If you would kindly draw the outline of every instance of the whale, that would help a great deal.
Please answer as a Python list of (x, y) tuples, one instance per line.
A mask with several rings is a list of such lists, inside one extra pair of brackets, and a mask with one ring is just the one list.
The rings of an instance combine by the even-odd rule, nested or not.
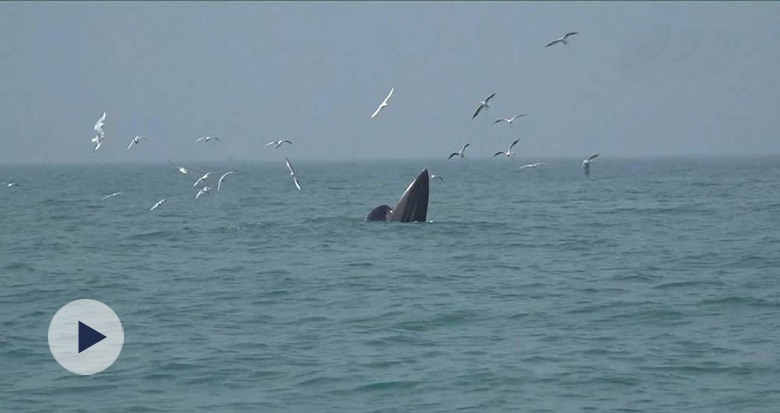
[(420, 173), (410, 184), (404, 192), (394, 208), (387, 205), (382, 205), (377, 207), (370, 211), (365, 220), (370, 221), (401, 222), (425, 222), (427, 218), (427, 214), (429, 197), (429, 174), (427, 169), (423, 169)]

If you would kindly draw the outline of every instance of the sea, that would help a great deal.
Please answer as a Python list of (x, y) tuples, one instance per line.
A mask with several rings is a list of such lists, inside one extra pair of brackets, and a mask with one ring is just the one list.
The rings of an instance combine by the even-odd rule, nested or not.
[[(298, 192), (282, 161), (184, 164), (199, 173), (214, 171), (207, 184), (215, 188), (220, 174), (234, 169), (221, 186), (196, 200), (195, 175), (182, 175), (169, 164), (0, 165), (0, 180), (19, 184), (0, 187), (0, 412), (729, 412), (780, 412), (780, 156), (615, 158), (602, 154), (585, 178), (579, 158), (548, 159), (536, 169), (518, 167), (541, 159), (503, 159), (295, 162), (302, 189)], [(75, 375), (58, 364), (50, 352), (46, 336), (53, 316), (64, 305), (77, 299), (95, 299), (111, 307), (123, 323), (125, 339), (119, 358), (106, 370), (90, 376)], [(393, 205), (423, 167), (444, 179), (431, 181), (428, 223), (364, 222), (369, 210), (381, 204)], [(149, 210), (160, 198), (167, 201), (154, 211)]]

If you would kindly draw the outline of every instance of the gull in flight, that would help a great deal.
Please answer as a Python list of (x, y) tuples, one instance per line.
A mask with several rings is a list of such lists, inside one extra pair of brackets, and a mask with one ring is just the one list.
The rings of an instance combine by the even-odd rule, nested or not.
[(431, 180), (436, 179), (438, 179), (443, 182), (443, 178), (441, 176), (433, 174), (431, 174), (430, 177)]
[(135, 136), (131, 141), (127, 148), (128, 150), (132, 148), (134, 146), (140, 143), (141, 140), (147, 139), (147, 138), (139, 136)]
[(391, 90), (387, 96), (372, 115), (371, 114), (371, 119), (372, 119), (379, 114), (379, 113), (384, 107), (388, 106), (388, 101), (392, 95), (394, 91), (394, 88), (391, 88)]
[(496, 94), (497, 93), (493, 93), (485, 99), (486, 100), (481, 101), (479, 106), (472, 117), (472, 119), (476, 118), (483, 108), (488, 109), (490, 106), (489, 102)]
[(467, 143), (457, 152), (452, 153), (448, 158), (448, 160), (454, 157), (455, 156), (459, 156), (461, 160), (466, 160), (465, 153), (466, 148), (470, 146), (470, 143)]
[(273, 145), (275, 145), (275, 148), (278, 148), (284, 144), (284, 143), (293, 144), (291, 141), (284, 139), (280, 140), (278, 140), (270, 142), (269, 143), (265, 145), (267, 147)]
[(562, 37), (551, 42), (544, 47), (546, 48), (552, 46), (556, 44), (561, 43), (564, 45), (567, 45), (570, 37), (578, 34), (578, 32), (569, 32)]
[(195, 142), (197, 142), (195, 143), (203, 141), (208, 142), (212, 140), (212, 139), (216, 141), (220, 141), (218, 138), (209, 136), (204, 136), (206, 137), (202, 137), (198, 138)]
[(106, 200), (114, 197), (118, 195), (122, 194), (122, 192), (117, 192), (110, 194), (103, 197), (102, 196), (102, 200)]
[(204, 186), (204, 187), (200, 189), (195, 198), (197, 200), (200, 196), (205, 194), (209, 192), (212, 189), (208, 186)]
[(492, 123), (497, 124), (501, 122), (505, 122), (511, 126), (512, 123), (518, 118), (523, 117), (528, 115), (526, 114), (518, 114), (508, 119), (505, 118), (501, 118)]
[(500, 151), (494, 154), (494, 157), (502, 154), (509, 158), (510, 158), (515, 155), (512, 152), (512, 148), (518, 143), (520, 139), (517, 139), (510, 145), (508, 150), (506, 152), (502, 151)]
[(538, 162), (540, 163), (527, 164), (520, 167), (519, 169), (534, 168), (536, 168), (540, 166), (546, 164), (543, 162)]
[(173, 162), (169, 160), (167, 160), (171, 165), (175, 166), (180, 173), (184, 174), (188, 174), (194, 171), (188, 169)]
[(105, 133), (103, 127), (105, 123), (106, 115), (105, 111), (98, 120), (94, 126), (94, 129), (97, 133), (95, 137), (91, 140), (95, 145), (94, 151), (96, 152), (102, 144), (105, 139)]
[(152, 211), (159, 207), (161, 205), (166, 201), (165, 199), (161, 199), (161, 200), (154, 204), (150, 209), (150, 211)]
[(199, 178), (193, 185), (193, 187), (195, 187), (197, 186), (208, 179), (208, 178), (213, 172), (211, 171), (209, 172), (208, 172)]
[(290, 158), (285, 157), (285, 162), (287, 167), (290, 172), (290, 175), (293, 177), (295, 185), (300, 192), (301, 188), (301, 187), (297, 179), (297, 176), (291, 163), (289, 159)]
[(3, 182), (2, 185), (8, 187), (12, 187), (17, 186), (17, 183), (13, 182)]
[(217, 191), (219, 192), (220, 191), (223, 180), (229, 175), (234, 173), (236, 171), (230, 171), (225, 173), (219, 178)]
[(588, 177), (590, 174), (590, 165), (599, 155), (600, 154), (595, 154), (593, 155), (587, 159), (583, 160), (582, 165), (585, 176)]

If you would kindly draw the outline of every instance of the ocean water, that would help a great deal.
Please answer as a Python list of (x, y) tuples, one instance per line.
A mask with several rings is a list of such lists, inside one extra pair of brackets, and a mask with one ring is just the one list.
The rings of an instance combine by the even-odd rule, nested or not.
[[(236, 169), (219, 192), (194, 201), (193, 177), (181, 175), (167, 164), (64, 166), (0, 166), (0, 181), (18, 181), (18, 187), (0, 187), (0, 412), (510, 412), (776, 412), (780, 399), (780, 157), (613, 159), (604, 155), (594, 163), (590, 179), (583, 177), (579, 159), (554, 159), (536, 170), (520, 170), (509, 160), (296, 163), (304, 191), (296, 191), (283, 163), (187, 164), (198, 171)], [(95, 376), (76, 376), (58, 365), (48, 349), (47, 332), (52, 317), (62, 305), (80, 298), (98, 299), (113, 308), (124, 324), (125, 344), (115, 364)], [(445, 179), (432, 181), (428, 223), (363, 223), (368, 210), (383, 203), (392, 205), (424, 166)], [(162, 197), (169, 201), (151, 213), (148, 209)], [(104, 202), (100, 197), (118, 190), (125, 193)]]

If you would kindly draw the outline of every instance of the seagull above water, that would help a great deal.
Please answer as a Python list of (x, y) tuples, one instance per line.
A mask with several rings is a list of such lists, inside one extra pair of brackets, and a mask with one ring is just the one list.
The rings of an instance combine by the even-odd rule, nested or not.
[(552, 46), (556, 44), (561, 43), (567, 46), (569, 37), (573, 36), (578, 34), (578, 32), (569, 32), (562, 37), (551, 42), (544, 47), (546, 48)]
[(285, 139), (281, 140), (278, 140), (270, 142), (269, 143), (265, 145), (267, 147), (273, 145), (275, 145), (275, 148), (278, 148), (283, 145), (281, 144), (287, 143), (292, 145), (293, 144), (291, 141)]
[(17, 183), (13, 182), (2, 182), (2, 185), (8, 187), (12, 187), (17, 186)]
[(169, 160), (167, 160), (171, 165), (175, 166), (180, 173), (184, 174), (188, 174), (194, 171), (188, 169), (173, 162)]
[(600, 154), (595, 154), (590, 157), (582, 162), (583, 171), (586, 177), (589, 177), (590, 173), (590, 165), (599, 155)]
[(518, 114), (508, 119), (505, 118), (501, 118), (492, 123), (497, 124), (501, 122), (505, 122), (511, 126), (512, 123), (518, 118), (523, 117), (528, 115), (526, 114)]
[(122, 192), (117, 192), (110, 194), (103, 197), (102, 196), (102, 200), (106, 200), (114, 197), (118, 195), (122, 194)]
[(195, 142), (197, 142), (195, 143), (203, 141), (208, 142), (212, 140), (212, 139), (216, 141), (220, 141), (218, 138), (209, 136), (204, 136), (206, 137), (202, 137), (198, 138)]
[(219, 178), (217, 191), (219, 192), (223, 181), (227, 176), (234, 173), (236, 171), (230, 171), (225, 173)]
[(148, 139), (147, 138), (139, 136), (135, 136), (131, 141), (127, 148), (128, 150), (132, 148), (134, 146), (140, 143), (141, 139), (142, 140)]
[(104, 132), (103, 127), (105, 123), (106, 116), (106, 112), (104, 112), (94, 126), (94, 130), (100, 135), (101, 139), (105, 137), (105, 133)]
[(151, 207), (149, 211), (153, 211), (165, 202), (167, 201), (164, 199), (162, 199), (156, 203)]
[(543, 165), (546, 163), (542, 162), (538, 162), (540, 163), (527, 164), (520, 167), (518, 168), (521, 169), (532, 168), (536, 168), (541, 165)]
[(199, 185), (201, 183), (207, 180), (209, 176), (213, 173), (213, 171), (209, 171), (211, 172), (208, 172), (199, 178), (193, 185), (193, 187), (195, 187)]
[(454, 157), (455, 156), (459, 156), (461, 160), (466, 160), (465, 153), (466, 148), (470, 146), (470, 143), (467, 143), (457, 152), (452, 153), (448, 158), (448, 160)]
[(388, 102), (394, 91), (394, 88), (391, 88), (391, 90), (385, 99), (371, 116), (371, 120), (372, 119), (379, 114), (382, 109), (387, 106), (388, 106)]
[(510, 158), (515, 155), (512, 152), (512, 148), (518, 143), (520, 139), (517, 139), (510, 145), (508, 151), (505, 152), (501, 151), (500, 151), (495, 154), (494, 153), (494, 157), (502, 154), (509, 158)]
[(477, 116), (481, 111), (483, 108), (488, 109), (490, 106), (489, 102), (496, 94), (497, 93), (493, 93), (485, 99), (486, 100), (481, 101), (479, 106), (472, 117), (472, 120), (477, 117)]
[(209, 192), (211, 189), (212, 188), (208, 186), (204, 186), (204, 187), (200, 189), (195, 198), (197, 200), (200, 196), (205, 194)]
[(289, 159), (290, 158), (285, 157), (285, 162), (287, 167), (290, 172), (290, 175), (293, 177), (295, 185), (300, 192), (301, 188), (301, 187), (297, 179), (297, 176), (291, 163)]
[(443, 182), (443, 178), (441, 176), (433, 174), (431, 174), (430, 177), (431, 180), (436, 179), (438, 179)]

